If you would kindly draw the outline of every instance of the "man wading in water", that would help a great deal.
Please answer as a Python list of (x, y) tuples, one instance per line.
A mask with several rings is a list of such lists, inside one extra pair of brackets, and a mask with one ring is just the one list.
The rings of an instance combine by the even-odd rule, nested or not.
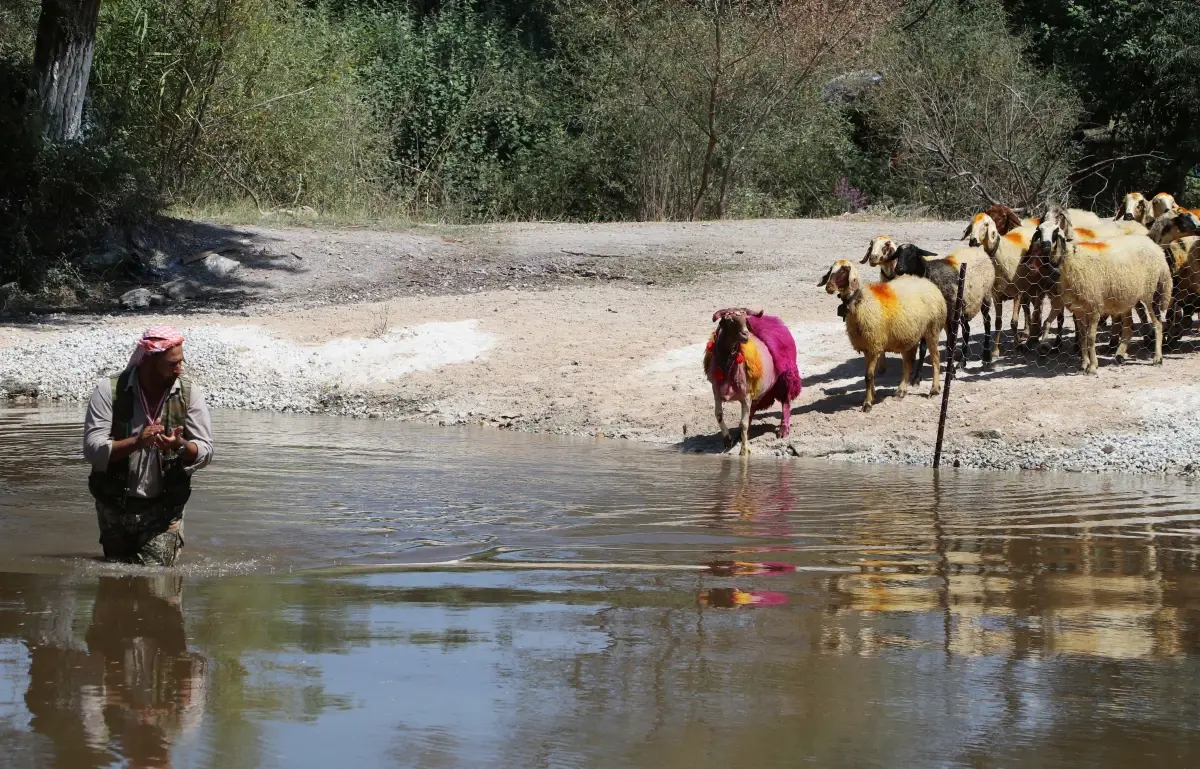
[(211, 419), (200, 388), (181, 376), (184, 360), (182, 335), (172, 328), (164, 326), (150, 329), (141, 337), (126, 369), (118, 376), (101, 379), (91, 397), (85, 419), (84, 455), (93, 467), (87, 486), (94, 497), (105, 559), (135, 564), (173, 566), (183, 543), (183, 512), (189, 496), (192, 472), (207, 465), (212, 458)]

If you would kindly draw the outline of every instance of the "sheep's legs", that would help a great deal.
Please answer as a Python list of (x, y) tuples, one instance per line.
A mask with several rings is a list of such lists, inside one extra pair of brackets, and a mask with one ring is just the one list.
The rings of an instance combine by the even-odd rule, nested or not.
[(926, 333), (925, 342), (928, 348), (930, 360), (932, 368), (932, 388), (930, 394), (932, 396), (939, 394), (941, 390), (940, 365), (940, 354), (937, 346), (940, 329), (934, 328)]
[[(970, 336), (971, 338), (970, 324), (964, 313), (964, 317), (960, 319), (961, 346), (962, 360), (964, 370), (970, 359)], [(984, 344), (986, 347), (986, 339)]]
[(862, 408), (863, 412), (870, 412), (874, 401), (875, 387), (875, 371), (879, 354), (877, 353), (865, 353), (866, 373), (865, 372), (866, 384), (866, 390), (865, 399)]
[[(993, 338), (991, 319), (991, 301), (985, 297), (981, 307), (981, 313), (983, 318), (984, 330), (984, 334), (981, 355), (982, 362), (986, 368), (991, 365), (994, 356), (999, 358), (999, 348), (993, 349), (988, 346), (988, 340)], [(996, 303), (998, 314), (1001, 311), (1002, 303)], [(997, 330), (1000, 326), (1000, 320), (998, 316), (997, 321)]]
[(788, 436), (790, 432), (791, 406), (790, 401), (784, 399), (781, 403), (781, 426), (777, 436), (784, 438)]
[(724, 419), (724, 412), (723, 403), (720, 396), (714, 387), (715, 414), (723, 441), (724, 448), (729, 449), (732, 445), (732, 439)]
[[(1000, 342), (1001, 330), (1003, 325), (1002, 321), (1004, 298), (997, 294), (992, 294), (992, 303), (996, 308), (997, 311), (994, 329), (990, 334), (985, 333), (984, 345), (987, 346), (990, 338), (991, 346), (990, 354), (984, 358), (986, 364), (993, 357), (999, 357), (1001, 348)], [(1013, 328), (1015, 334), (1016, 318), (1015, 307), (1012, 320)], [(986, 301), (981, 309), (987, 309)]]
[(1155, 336), (1155, 342), (1153, 363), (1160, 366), (1163, 362), (1163, 325), (1157, 305), (1152, 314), (1152, 320)]
[(1076, 320), (1079, 331), (1083, 374), (1095, 374), (1098, 368), (1098, 362), (1096, 350), (1096, 340), (1098, 328), (1098, 316), (1094, 315), (1077, 316)]
[(919, 348), (915, 366), (914, 367), (909, 382), (913, 386), (920, 384), (922, 377), (921, 375), (926, 355), (926, 343), (923, 338), (919, 344)]
[(917, 347), (915, 346), (902, 352), (901, 356), (902, 360), (902, 375), (897, 393), (897, 398), (902, 399), (906, 397), (909, 383), (910, 373), (913, 367), (917, 352)]
[(740, 398), (741, 408), (740, 433), (741, 435), (741, 446), (740, 455), (749, 455), (748, 440), (749, 427), (752, 411), (751, 402), (748, 394)]
[(1059, 306), (1057, 302), (1051, 299), (1050, 306), (1051, 306), (1050, 313), (1040, 325), (1040, 330), (1038, 338), (1038, 345), (1040, 354), (1048, 351), (1047, 340), (1049, 333), (1051, 324), (1057, 321), (1057, 339), (1056, 344), (1057, 348), (1061, 350), (1063, 330), (1065, 318), (1065, 313), (1063, 307)]
[(1119, 364), (1124, 363), (1128, 352), (1128, 348), (1133, 332), (1133, 313), (1132, 311), (1123, 315), (1120, 320), (1121, 321), (1119, 341), (1115, 356), (1115, 362)]

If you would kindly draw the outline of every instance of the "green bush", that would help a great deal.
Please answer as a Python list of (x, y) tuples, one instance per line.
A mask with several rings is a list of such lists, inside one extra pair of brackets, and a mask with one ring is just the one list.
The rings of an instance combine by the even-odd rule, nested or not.
[(333, 210), (377, 195), (383, 169), (383, 145), (355, 76), (360, 54), (355, 30), (293, 0), (107, 0), (103, 5), (91, 89), (97, 121), (121, 127), (137, 140), (140, 155), (169, 201), (196, 206), (223, 206), (250, 197), (260, 209), (300, 205)]
[(535, 59), (517, 43), (515, 33), (485, 19), (466, 5), (447, 5), (439, 14), (420, 20), (404, 14), (377, 12), (358, 15), (369, 57), (357, 76), (389, 141), (391, 192), (401, 203), (419, 211), (433, 211), (456, 218), (483, 219), (537, 214), (543, 202), (528, 197), (530, 173), (561, 135), (552, 95), (546, 89), (544, 71)]

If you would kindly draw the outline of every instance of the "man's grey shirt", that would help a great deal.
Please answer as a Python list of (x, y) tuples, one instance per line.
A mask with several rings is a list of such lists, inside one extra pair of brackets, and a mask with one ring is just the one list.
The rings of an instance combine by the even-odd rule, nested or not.
[[(106, 471), (112, 447), (111, 430), (113, 409), (111, 380), (106, 377), (99, 381), (90, 399), (85, 420), (83, 454), (96, 471)], [(211, 460), (213, 453), (211, 420), (201, 387), (192, 382), (190, 386), (190, 402), (186, 404), (187, 412), (183, 434), (184, 438), (195, 443), (198, 449), (196, 460), (185, 468), (189, 474), (207, 465)], [(129, 458), (128, 494), (132, 496), (150, 498), (158, 496), (162, 490), (162, 476), (160, 450), (151, 447), (135, 451)], [(130, 376), (129, 385), (134, 403), (130, 436), (139, 434), (148, 422), (139, 394), (138, 376)], [(177, 378), (171, 387), (171, 392), (179, 391), (181, 384)]]

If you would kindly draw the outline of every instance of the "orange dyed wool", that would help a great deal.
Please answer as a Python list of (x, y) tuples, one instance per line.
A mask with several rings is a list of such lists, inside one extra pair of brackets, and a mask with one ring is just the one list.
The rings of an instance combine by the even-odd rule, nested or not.
[(747, 377), (747, 390), (756, 397), (759, 393), (759, 387), (763, 374), (763, 364), (758, 347), (754, 342), (748, 342), (741, 345), (741, 352), (744, 357)]

